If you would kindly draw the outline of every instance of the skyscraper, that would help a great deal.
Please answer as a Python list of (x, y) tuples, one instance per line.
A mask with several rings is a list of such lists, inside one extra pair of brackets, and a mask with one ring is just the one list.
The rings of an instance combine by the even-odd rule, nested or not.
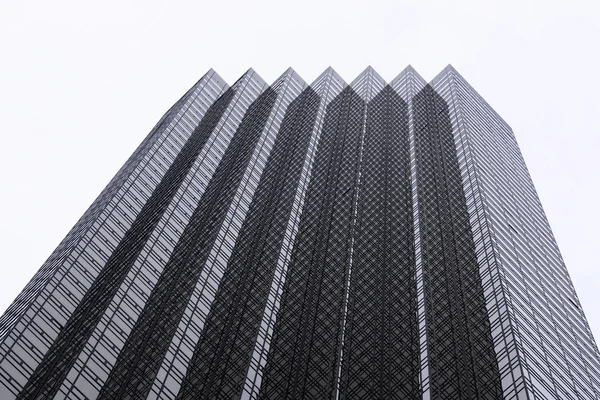
[(409, 66), (388, 84), (370, 67), (348, 85), (330, 68), (309, 86), (291, 68), (270, 86), (250, 69), (231, 87), (210, 70), (167, 112), (0, 319), (0, 399), (197, 399), (600, 399), (600, 356), (510, 127), (450, 65), (428, 84)]

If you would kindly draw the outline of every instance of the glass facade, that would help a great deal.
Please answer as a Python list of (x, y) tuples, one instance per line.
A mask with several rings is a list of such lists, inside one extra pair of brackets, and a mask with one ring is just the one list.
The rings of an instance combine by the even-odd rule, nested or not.
[(510, 127), (450, 65), (428, 84), (409, 66), (388, 84), (370, 66), (348, 85), (330, 67), (310, 86), (291, 68), (270, 85), (250, 69), (231, 87), (211, 69), (167, 112), (0, 319), (0, 399), (301, 399), (600, 399), (600, 356)]

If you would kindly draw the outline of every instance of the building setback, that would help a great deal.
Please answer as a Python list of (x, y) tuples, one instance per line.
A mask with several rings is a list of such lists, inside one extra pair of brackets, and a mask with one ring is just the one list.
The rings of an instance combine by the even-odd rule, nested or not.
[(162, 118), (0, 319), (0, 399), (555, 399), (600, 400), (600, 356), (511, 128), (450, 65), (428, 84), (410, 65), (388, 84), (370, 66), (348, 85), (330, 67), (310, 86), (291, 68), (270, 85), (250, 69), (231, 87), (211, 69)]

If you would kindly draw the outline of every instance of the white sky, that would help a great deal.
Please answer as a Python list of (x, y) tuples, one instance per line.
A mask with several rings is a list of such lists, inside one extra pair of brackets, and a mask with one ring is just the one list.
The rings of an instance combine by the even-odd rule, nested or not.
[(513, 128), (595, 336), (600, 340), (600, 263), (598, 255), (600, 219), (599, 205), (600, 137), (597, 120), (600, 113), (600, 4), (599, 0), (575, 1), (375, 1), (189, 1), (104, 1), (100, 2), (0, 0), (0, 277), (0, 313), (4, 311), (161, 116), (195, 82), (211, 67), (231, 84), (251, 66), (270, 83), (291, 65), (309, 83), (330, 64), (348, 83), (369, 64), (389, 81), (410, 63), (429, 81), (450, 62)]

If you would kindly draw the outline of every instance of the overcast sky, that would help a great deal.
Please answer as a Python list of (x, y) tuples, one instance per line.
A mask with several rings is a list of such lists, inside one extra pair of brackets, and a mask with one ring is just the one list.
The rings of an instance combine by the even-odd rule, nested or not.
[(600, 340), (599, 176), (600, 56), (600, 2), (596, 0), (576, 1), (373, 1), (200, 1), (188, 2), (148, 1), (54, 1), (0, 0), (0, 177), (1, 181), (0, 264), (0, 313), (4, 311), (161, 116), (208, 68), (213, 68), (231, 84), (250, 66), (270, 83), (291, 66), (309, 83), (330, 65), (348, 82), (370, 64), (389, 82), (409, 63), (428, 81), (450, 62), (513, 128), (595, 336)]

